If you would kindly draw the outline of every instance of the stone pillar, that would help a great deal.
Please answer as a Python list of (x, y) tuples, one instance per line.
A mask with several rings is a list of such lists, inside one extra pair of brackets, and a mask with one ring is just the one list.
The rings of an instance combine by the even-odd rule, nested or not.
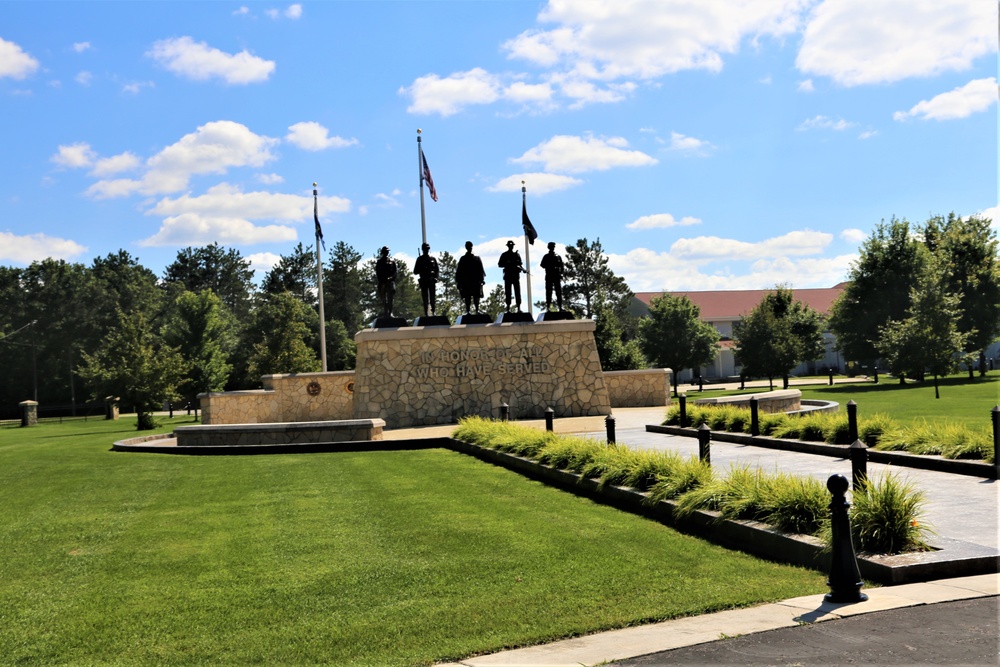
[(105, 399), (105, 408), (106, 412), (105, 417), (106, 420), (119, 420), (119, 405), (120, 397), (108, 396)]
[(38, 422), (37, 412), (38, 402), (31, 400), (27, 400), (18, 404), (22, 409), (21, 427), (35, 426)]

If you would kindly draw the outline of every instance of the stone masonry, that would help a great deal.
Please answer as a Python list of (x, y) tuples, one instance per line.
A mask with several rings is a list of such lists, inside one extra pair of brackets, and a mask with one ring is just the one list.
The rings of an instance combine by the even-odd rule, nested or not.
[(460, 417), (476, 415), (497, 417), (502, 403), (509, 405), (511, 419), (541, 418), (550, 406), (558, 417), (611, 414), (611, 405), (594, 338), (595, 323), (590, 319), (519, 324), (505, 324), (365, 330), (356, 334), (357, 354), (353, 418), (384, 418), (387, 428), (456, 422)]

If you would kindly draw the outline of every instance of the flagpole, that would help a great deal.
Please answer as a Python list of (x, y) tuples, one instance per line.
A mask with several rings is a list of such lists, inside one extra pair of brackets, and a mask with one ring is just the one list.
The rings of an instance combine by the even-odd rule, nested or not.
[[(533, 316), (533, 306), (531, 292), (531, 282), (529, 242), (527, 231), (525, 231), (525, 261), (527, 269), (526, 282), (526, 291), (528, 304), (529, 316)], [(525, 210), (526, 204), (526, 194), (525, 181), (522, 180), (522, 210)]]
[(424, 193), (423, 188), (424, 183), (423, 166), (423, 158), (421, 142), (421, 129), (417, 128), (418, 159), (418, 169), (420, 188), (420, 205), (421, 219), (422, 241), (423, 245), (427, 243), (427, 239), (425, 215)]
[(319, 328), (321, 355), (321, 369), (323, 373), (327, 372), (327, 356), (325, 326), (324, 297), (324, 283), (322, 265), (321, 238), (320, 227), (318, 221), (318, 196), (317, 183), (313, 182), (314, 208), (314, 218), (316, 222), (315, 232), (316, 236), (317, 269), (318, 275)]

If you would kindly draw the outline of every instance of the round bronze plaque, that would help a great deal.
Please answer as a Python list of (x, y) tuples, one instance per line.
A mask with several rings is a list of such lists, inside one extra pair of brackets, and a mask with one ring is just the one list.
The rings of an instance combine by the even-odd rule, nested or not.
[(320, 394), (321, 390), (321, 385), (315, 381), (311, 381), (307, 386), (307, 393), (311, 396), (316, 396)]
[(345, 388), (347, 392), (353, 394), (354, 390), (354, 382), (348, 382)]

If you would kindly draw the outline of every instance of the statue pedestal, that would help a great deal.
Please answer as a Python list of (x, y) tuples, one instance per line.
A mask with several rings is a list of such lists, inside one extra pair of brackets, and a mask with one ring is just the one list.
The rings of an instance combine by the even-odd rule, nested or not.
[(387, 315), (380, 315), (371, 323), (371, 328), (375, 329), (390, 328), (399, 328), (408, 326), (406, 319)]
[(536, 322), (538, 322), (573, 320), (576, 319), (572, 312), (562, 310), (560, 311), (544, 311), (538, 315)]
[(530, 314), (522, 312), (506, 312), (498, 315), (496, 319), (496, 324), (530, 323), (534, 321)]
[(594, 340), (595, 323), (591, 319), (528, 324), (492, 324), (470, 327), (466, 326), (364, 330), (355, 335), (357, 354), (352, 417), (356, 419), (382, 418), (389, 429), (419, 425), (453, 423), (465, 416), (499, 417), (500, 404), (507, 403), (512, 419), (543, 418), (545, 409), (551, 407), (555, 417), (606, 415), (611, 414), (610, 398)]
[(490, 324), (494, 321), (490, 316), (484, 313), (472, 313), (470, 314), (464, 314), (459, 316), (456, 321), (456, 324), (463, 325), (481, 325)]
[(431, 315), (429, 316), (420, 316), (416, 318), (413, 323), (413, 327), (442, 326), (452, 326), (448, 319), (444, 316)]

